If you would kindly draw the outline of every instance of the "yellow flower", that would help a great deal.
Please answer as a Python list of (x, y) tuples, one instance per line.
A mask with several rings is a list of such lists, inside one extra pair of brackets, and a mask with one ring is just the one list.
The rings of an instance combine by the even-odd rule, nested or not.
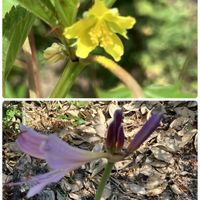
[(85, 58), (89, 55), (88, 54), (98, 46), (103, 47), (105, 51), (113, 57), (117, 61), (119, 61), (124, 52), (123, 44), (119, 38), (116, 33), (121, 35), (126, 38), (127, 38), (126, 32), (127, 33), (126, 29), (131, 29), (136, 22), (136, 20), (130, 16), (126, 17), (119, 16), (119, 12), (116, 8), (112, 9), (108, 9), (105, 5), (104, 0), (95, 0), (95, 2), (91, 9), (83, 16), (85, 17), (72, 25), (72, 26), (65, 28), (64, 32), (64, 36), (68, 39), (77, 38), (77, 47), (76, 54), (78, 57)]

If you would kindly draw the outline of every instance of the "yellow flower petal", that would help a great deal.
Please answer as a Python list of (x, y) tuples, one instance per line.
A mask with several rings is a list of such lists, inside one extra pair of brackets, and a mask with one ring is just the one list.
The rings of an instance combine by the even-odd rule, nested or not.
[(108, 43), (104, 43), (102, 46), (108, 54), (109, 54), (116, 60), (114, 61), (118, 61), (120, 60), (122, 55), (123, 55), (124, 51), (123, 45), (121, 41), (117, 35), (116, 34), (112, 34), (109, 38), (112, 42)]
[(91, 9), (90, 9), (88, 13), (89, 15), (93, 15), (99, 18), (101, 18), (105, 13), (109, 11), (109, 10), (105, 5), (104, 1), (102, 0), (95, 0), (95, 2)]
[(79, 38), (78, 37), (77, 46), (76, 55), (81, 58), (86, 58), (90, 52), (96, 48), (97, 44), (94, 44), (91, 40), (88, 34), (83, 34), (83, 36)]
[(112, 13), (107, 13), (105, 16), (105, 22), (106, 20), (109, 25), (108, 25), (113, 32), (118, 33), (125, 37), (126, 38), (127, 38), (126, 33), (127, 33), (126, 29), (129, 29), (133, 27), (133, 26), (136, 22), (135, 18), (131, 17), (124, 17), (115, 15)]
[(94, 25), (97, 20), (93, 17), (87, 17), (89, 18), (85, 18), (80, 20), (71, 26), (64, 29), (64, 33), (63, 33), (66, 38), (69, 39), (73, 38), (77, 38), (81, 36), (83, 32), (87, 32), (90, 28), (90, 27)]

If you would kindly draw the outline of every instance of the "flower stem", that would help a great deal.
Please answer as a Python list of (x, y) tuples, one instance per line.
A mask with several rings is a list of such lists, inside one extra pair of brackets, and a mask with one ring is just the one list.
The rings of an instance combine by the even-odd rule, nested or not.
[(107, 180), (112, 170), (114, 163), (108, 162), (104, 170), (103, 175), (101, 178), (96, 194), (94, 200), (100, 200), (101, 197), (104, 190), (105, 186), (107, 182)]
[(77, 77), (81, 71), (85, 68), (86, 64), (86, 63), (75, 62), (69, 61), (66, 66), (54, 89), (50, 96), (52, 98), (62, 98), (66, 97), (74, 82)]
[(109, 0), (105, 1), (105, 2), (108, 7), (112, 7), (112, 5), (117, 1), (115, 0)]
[(90, 62), (93, 62), (98, 63), (102, 66), (110, 71), (122, 81), (132, 92), (134, 97), (138, 98), (143, 96), (143, 92), (141, 87), (137, 81), (136, 81), (132, 75), (131, 75), (119, 65), (113, 61), (103, 56), (89, 56), (86, 60)]

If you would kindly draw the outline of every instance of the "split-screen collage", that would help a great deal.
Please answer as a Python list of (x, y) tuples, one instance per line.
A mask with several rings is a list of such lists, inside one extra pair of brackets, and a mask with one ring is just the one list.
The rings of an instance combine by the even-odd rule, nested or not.
[(160, 0), (128, 0), (124, 1), (116, 0), (2, 0), (2, 85), (1, 90), (2, 166), (2, 189), (1, 196), (3, 200), (122, 200), (198, 200), (198, 107), (199, 103), (198, 92), (197, 33), (197, 0), (176, 0), (172, 1)]

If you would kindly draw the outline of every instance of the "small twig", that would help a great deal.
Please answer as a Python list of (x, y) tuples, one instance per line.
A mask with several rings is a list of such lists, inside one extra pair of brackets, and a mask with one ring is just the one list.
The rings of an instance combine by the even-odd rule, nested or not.
[(41, 93), (40, 79), (39, 72), (37, 65), (36, 52), (35, 44), (33, 35), (30, 33), (23, 46), (23, 48), (26, 60), (27, 66), (27, 70), (29, 86), (29, 96), (32, 98), (38, 98), (42, 96)]

